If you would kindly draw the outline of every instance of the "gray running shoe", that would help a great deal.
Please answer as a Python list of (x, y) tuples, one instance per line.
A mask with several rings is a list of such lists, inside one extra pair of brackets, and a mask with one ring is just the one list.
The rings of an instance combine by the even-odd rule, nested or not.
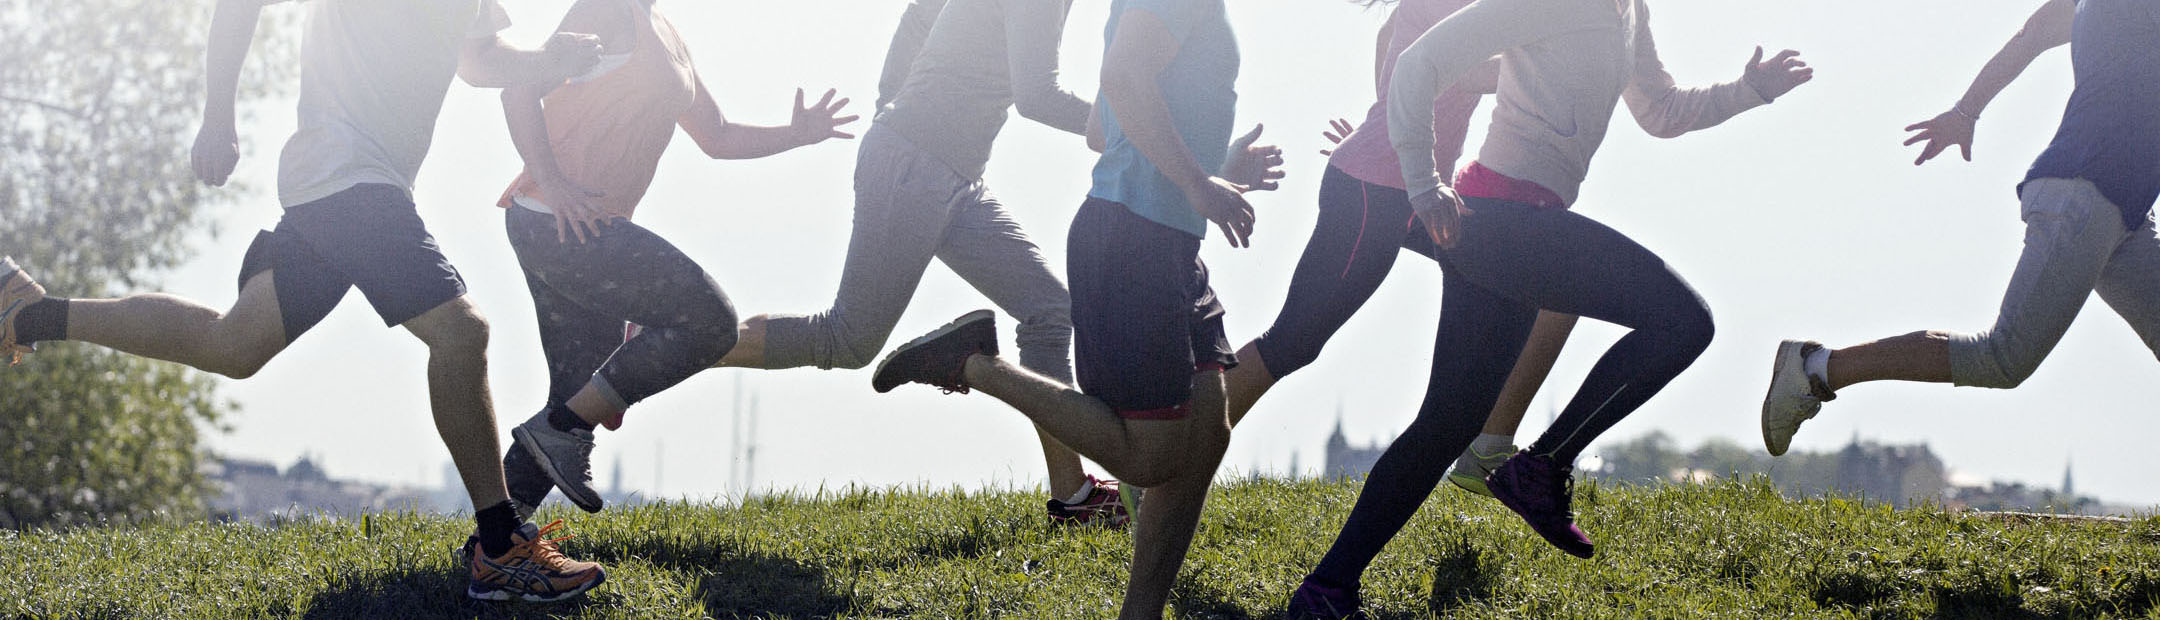
[(548, 424), (547, 411), (543, 411), (513, 429), (513, 450), (521, 446), (533, 462), (573, 504), (590, 513), (596, 513), (604, 509), (604, 500), (592, 486), (590, 457), (595, 445), (593, 433), (588, 430), (560, 431)]
[(1761, 412), (1762, 433), (1767, 451), (1773, 456), (1783, 455), (1789, 448), (1792, 437), (1803, 422), (1816, 416), (1825, 402), (1837, 398), (1825, 383), (1807, 374), (1805, 364), (1806, 357), (1824, 346), (1814, 341), (1784, 340), (1775, 354), (1772, 379)]
[(873, 376), (873, 390), (885, 394), (900, 385), (908, 383), (920, 383), (937, 387), (948, 393), (967, 393), (970, 389), (965, 385), (964, 370), (966, 362), (971, 355), (998, 355), (998, 344), (993, 312), (987, 310), (977, 310), (964, 315), (930, 333), (897, 347), (878, 366)]

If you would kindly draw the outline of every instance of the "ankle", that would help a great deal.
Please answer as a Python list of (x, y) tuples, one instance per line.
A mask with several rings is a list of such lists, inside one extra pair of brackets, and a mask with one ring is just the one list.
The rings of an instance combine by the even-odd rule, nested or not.
[(69, 310), (72, 299), (48, 296), (38, 301), (27, 304), (12, 318), (18, 344), (29, 345), (44, 341), (58, 341), (67, 339)]
[(521, 525), (514, 506), (508, 499), (475, 512), (480, 552), (488, 557), (498, 557), (509, 551), (512, 546), (511, 536)]
[(569, 432), (581, 430), (591, 433), (597, 425), (586, 420), (566, 405), (549, 405), (546, 420), (550, 427), (558, 431)]

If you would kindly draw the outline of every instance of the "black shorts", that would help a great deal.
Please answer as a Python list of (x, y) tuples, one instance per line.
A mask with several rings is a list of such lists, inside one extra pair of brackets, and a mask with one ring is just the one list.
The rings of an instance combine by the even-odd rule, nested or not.
[(1193, 377), (1197, 372), (1233, 368), (1237, 360), (1223, 326), (1224, 308), (1208, 285), (1208, 270), (1198, 257), (1201, 238), (1140, 217), (1119, 203), (1089, 197), (1079, 211), (1069, 233), (1068, 262), (1075, 344), (1075, 364), (1079, 387), (1127, 419), (1181, 419), (1189, 413)]
[(239, 278), (240, 287), (262, 272), (271, 271), (288, 344), (316, 325), (356, 286), (388, 326), (396, 326), (465, 294), (466, 286), (426, 229), (409, 194), (396, 186), (364, 183), (317, 201), (288, 208), (274, 230), (260, 232), (246, 253)]

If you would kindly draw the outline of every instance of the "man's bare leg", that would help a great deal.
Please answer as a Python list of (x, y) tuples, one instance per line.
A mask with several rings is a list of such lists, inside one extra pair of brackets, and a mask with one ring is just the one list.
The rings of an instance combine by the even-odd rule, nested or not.
[(166, 294), (142, 294), (111, 300), (79, 299), (68, 302), (68, 339), (103, 346), (138, 356), (175, 362), (236, 379), (248, 378), (286, 347), (287, 341), (271, 271), (265, 271), (248, 280), (233, 308), (223, 313), (190, 300)]
[(1225, 373), (1225, 390), (1229, 423), (1233, 427), (1241, 421), (1277, 381), (1257, 347), (1257, 341), (1246, 343), (1236, 354), (1239, 365)]
[(1162, 618), (1169, 594), (1194, 537), (1215, 472), (1221, 463), (1230, 435), (1223, 373), (1210, 372), (1195, 375), (1191, 417), (1184, 421), (1149, 423), (1157, 425), (1179, 425), (1177, 429), (1164, 427), (1154, 432), (1178, 432), (1187, 457), (1168, 481), (1149, 487), (1146, 505), (1137, 517), (1134, 535), (1134, 552), (1131, 572), (1120, 618), (1153, 620)]
[(494, 506), (509, 500), (500, 459), (502, 454), (488, 385), (486, 349), (489, 340), (488, 323), (468, 299), (460, 296), (402, 324), (429, 347), (428, 375), (431, 405), (437, 430), (449, 451), (476, 509)]
[(1936, 331), (1920, 331), (1830, 351), (1828, 362), (1827, 379), (1832, 392), (1857, 383), (1886, 380), (1937, 383), (1952, 382), (1949, 339), (1948, 333)]

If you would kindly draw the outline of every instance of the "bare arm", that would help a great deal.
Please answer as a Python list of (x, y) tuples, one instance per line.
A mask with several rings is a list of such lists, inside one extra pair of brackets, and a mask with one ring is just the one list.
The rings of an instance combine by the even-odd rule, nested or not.
[(1157, 79), (1176, 57), (1182, 45), (1162, 17), (1146, 9), (1129, 9), (1115, 19), (1119, 21), (1102, 66), (1102, 98), (1109, 105), (1126, 139), (1162, 174), (1182, 190), (1197, 213), (1219, 225), (1234, 247), (1243, 247), (1252, 230), (1253, 211), (1239, 194), (1244, 190), (1204, 170), (1178, 132)]
[(264, 0), (221, 0), (213, 12), (205, 61), (206, 98), (201, 126), (191, 153), (191, 165), (198, 179), (211, 186), (222, 186), (237, 165), (238, 158), (235, 111), (239, 76), (250, 48)]
[(1085, 135), (1092, 104), (1063, 87), (1059, 80), (1059, 50), (1066, 22), (1067, 4), (1061, 0), (1009, 0), (1005, 11), (1007, 63), (1016, 110), (1021, 116), (1069, 133)]
[(1102, 117), (1104, 101), (1099, 97), (1097, 101), (1091, 106), (1086, 123), (1085, 136), (1089, 148), (1096, 153), (1102, 153), (1107, 149), (1105, 130)]
[(2070, 43), (2075, 16), (2075, 0), (2049, 0), (2030, 16), (2022, 28), (1986, 64), (1963, 95), (1951, 108), (1932, 119), (1908, 126), (1905, 130), (1917, 132), (1904, 144), (1927, 142), (1914, 165), (1922, 164), (1954, 145), (1959, 147), (1963, 158), (1970, 162), (1974, 128), (1981, 112), (2041, 54)]
[(838, 117), (838, 113), (850, 102), (844, 98), (835, 101), (836, 92), (829, 90), (814, 106), (805, 106), (804, 91), (796, 90), (791, 124), (784, 126), (766, 126), (742, 124), (728, 120), (700, 79), (696, 84), (696, 99), (692, 108), (679, 120), (679, 124), (707, 156), (716, 159), (755, 159), (822, 142), (832, 138), (851, 139), (854, 135), (840, 131), (838, 127), (857, 120), (857, 116)]
[(913, 63), (924, 45), (936, 19), (946, 4), (946, 0), (913, 0), (903, 13), (885, 59), (880, 79), (878, 98), (875, 105), (876, 109), (881, 110), (898, 96), (910, 74)]
[(593, 202), (604, 194), (581, 187), (565, 177), (555, 158), (543, 107), (543, 98), (559, 86), (555, 83), (519, 84), (502, 90), (501, 96), (511, 139), (525, 166), (525, 172), (537, 186), (542, 198), (557, 220), (558, 242), (567, 242), (573, 235), (580, 243), (600, 234), (606, 219), (604, 211)]
[(499, 35), (470, 38), (461, 52), (458, 75), (470, 85), (482, 88), (502, 88), (517, 85), (539, 83), (559, 84), (571, 78), (584, 74), (597, 64), (601, 51), (600, 38), (590, 35), (558, 31), (541, 50), (529, 50), (513, 47)]

